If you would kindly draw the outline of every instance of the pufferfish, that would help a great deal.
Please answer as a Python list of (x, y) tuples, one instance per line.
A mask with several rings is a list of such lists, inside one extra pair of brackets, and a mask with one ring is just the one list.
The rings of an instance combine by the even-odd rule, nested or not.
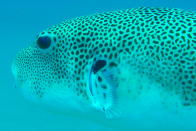
[(18, 53), (13, 63), (12, 68), (16, 81), (17, 87), (20, 88), (24, 95), (36, 102), (59, 107), (64, 107), (63, 110), (86, 111), (94, 110), (102, 114), (108, 118), (122, 117), (130, 115), (134, 107), (151, 108), (155, 105), (165, 110), (175, 110), (187, 108), (196, 109), (196, 15), (194, 12), (184, 11), (180, 9), (158, 8), (134, 8), (124, 10), (102, 13), (89, 16), (84, 16), (68, 20), (47, 29), (38, 34), (33, 44)]

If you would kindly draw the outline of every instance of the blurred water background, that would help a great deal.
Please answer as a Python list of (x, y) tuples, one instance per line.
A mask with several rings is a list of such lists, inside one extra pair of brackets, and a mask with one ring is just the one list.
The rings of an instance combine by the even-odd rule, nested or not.
[(71, 130), (76, 131), (80, 130), (89, 131), (91, 130), (96, 131), (104, 130), (108, 131), (112, 131), (116, 129), (108, 128), (101, 125), (91, 121), (78, 118), (69, 117), (59, 114), (48, 112), (36, 106), (31, 104), (23, 98), (21, 94), (17, 90), (14, 86), (14, 81), (13, 77), (11, 73), (11, 64), (13, 59), (15, 55), (20, 49), (29, 45), (34, 39), (36, 35), (41, 31), (48, 27), (58, 23), (64, 20), (80, 16), (93, 14), (107, 11), (131, 8), (134, 7), (162, 7), (179, 8), (192, 11), (196, 11), (196, 0), (0, 0), (0, 131), (69, 131)]

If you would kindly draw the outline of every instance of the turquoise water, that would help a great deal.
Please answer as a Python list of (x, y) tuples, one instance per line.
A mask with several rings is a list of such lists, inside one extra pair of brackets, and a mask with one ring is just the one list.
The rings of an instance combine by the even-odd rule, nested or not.
[(125, 9), (135, 7), (147, 6), (156, 7), (171, 7), (184, 9), (194, 11), (196, 11), (196, 0), (68, 0), (42, 1), (36, 0), (32, 1), (18, 0), (19, 1), (9, 0), (5, 1), (1, 0), (0, 3), (0, 40), (1, 38), (0, 59), (1, 62), (0, 67), (0, 126), (0, 131), (50, 131), (83, 130), (88, 131), (92, 130), (96, 131), (101, 130), (111, 131), (114, 130), (118, 130), (111, 127), (107, 127), (90, 120), (87, 120), (82, 118), (66, 116), (59, 113), (50, 112), (43, 109), (26, 101), (14, 86), (14, 81), (13, 77), (11, 73), (11, 64), (13, 59), (15, 55), (20, 49), (29, 45), (35, 38), (36, 34), (48, 27), (58, 23), (66, 19), (73, 18), (77, 16), (89, 15), (96, 13), (114, 10)]

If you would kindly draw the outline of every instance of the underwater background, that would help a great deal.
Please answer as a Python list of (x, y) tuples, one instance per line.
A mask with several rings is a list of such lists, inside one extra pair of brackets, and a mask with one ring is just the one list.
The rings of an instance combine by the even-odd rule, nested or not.
[(11, 65), (16, 53), (21, 49), (27, 46), (32, 43), (36, 35), (41, 31), (55, 24), (57, 24), (66, 19), (74, 18), (74, 17), (87, 15), (109, 11), (122, 9), (126, 9), (136, 7), (162, 7), (179, 8), (192, 11), (196, 11), (196, 0), (52, 0), (0, 0), (0, 63), (1, 61), (0, 68), (0, 131), (67, 131), (72, 130), (76, 131), (78, 130), (91, 131), (89, 130), (98, 131), (111, 131), (116, 130), (109, 127), (105, 127), (99, 124), (92, 121), (64, 115), (47, 111), (37, 106), (32, 104), (24, 99), (20, 92), (14, 87), (14, 79), (11, 72)]

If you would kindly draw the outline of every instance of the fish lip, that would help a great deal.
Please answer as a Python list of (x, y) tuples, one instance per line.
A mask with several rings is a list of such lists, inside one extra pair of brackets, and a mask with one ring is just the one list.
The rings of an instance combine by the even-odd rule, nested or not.
[(15, 63), (17, 63), (15, 61), (17, 60), (14, 59), (11, 65), (11, 70), (14, 77), (16, 79), (17, 76)]
[(24, 81), (21, 81), (17, 79), (18, 77), (18, 75), (16, 70), (15, 59), (12, 63), (11, 67), (11, 71), (14, 78), (14, 82), (13, 86), (14, 88), (18, 88), (21, 87), (22, 83), (24, 83)]
[(15, 64), (15, 59), (12, 63), (11, 67), (11, 71), (13, 75), (14, 79), (14, 83), (13, 86), (14, 88), (18, 88), (19, 86), (17, 78), (17, 74)]

